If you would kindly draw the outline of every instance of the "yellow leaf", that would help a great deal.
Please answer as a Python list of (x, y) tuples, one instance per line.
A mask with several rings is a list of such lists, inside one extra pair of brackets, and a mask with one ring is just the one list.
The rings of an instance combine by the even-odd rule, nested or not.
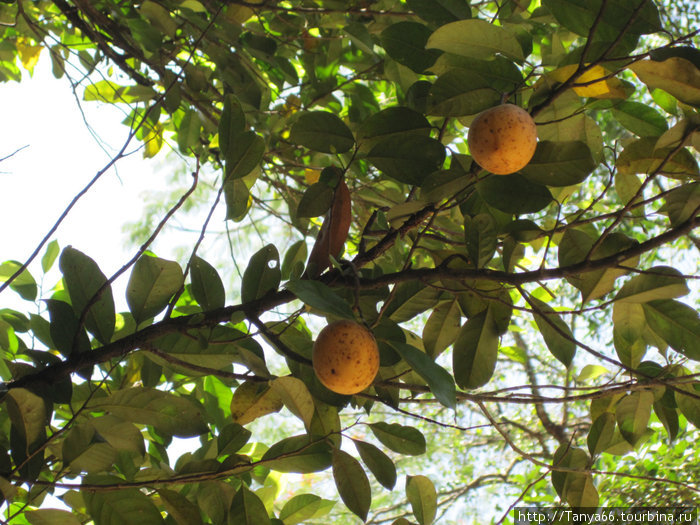
[(144, 158), (152, 158), (159, 152), (163, 145), (163, 129), (159, 124), (154, 127), (151, 127), (144, 139), (144, 149), (143, 154)]
[(304, 173), (305, 179), (307, 184), (312, 184), (317, 183), (320, 177), (321, 170), (319, 169), (307, 168)]
[[(624, 92), (622, 89), (622, 85), (619, 79), (613, 77), (603, 78), (610, 74), (601, 66), (597, 65), (586, 71), (575, 80), (573, 89), (576, 94), (581, 97), (608, 98), (624, 98)], [(558, 69), (550, 73), (550, 77), (557, 81), (562, 83), (567, 81), (570, 77), (574, 75), (578, 68), (577, 64), (571, 64)]]
[(27, 41), (23, 39), (18, 39), (16, 45), (18, 55), (23, 66), (31, 75), (39, 59), (40, 53), (43, 47), (39, 45), (32, 45), (25, 43)]

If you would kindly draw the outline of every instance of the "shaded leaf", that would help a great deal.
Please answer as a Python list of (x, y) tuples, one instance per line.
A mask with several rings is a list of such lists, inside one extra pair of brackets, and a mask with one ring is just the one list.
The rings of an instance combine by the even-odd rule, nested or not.
[(644, 315), (651, 329), (671, 346), (676, 351), (695, 361), (700, 361), (700, 318), (697, 311), (686, 304), (669, 299), (661, 299), (642, 304)]
[(417, 73), (421, 73), (435, 62), (439, 52), (425, 48), (431, 33), (427, 27), (421, 23), (409, 21), (403, 21), (391, 25), (383, 30), (380, 36), (382, 45), (390, 57)]
[(327, 153), (342, 153), (349, 150), (355, 143), (352, 133), (342, 120), (332, 113), (321, 111), (303, 113), (293, 125), (290, 134), (290, 139), (294, 142), (316, 151)]
[(266, 509), (261, 499), (244, 484), (241, 484), (232, 501), (227, 522), (231, 525), (265, 525), (271, 523)]
[(242, 302), (247, 303), (261, 298), (270, 292), (277, 290), (281, 279), (281, 275), (278, 251), (274, 244), (268, 244), (257, 252), (252, 256), (243, 275), (241, 293)]
[(332, 455), (332, 465), (333, 477), (337, 488), (342, 500), (348, 508), (350, 510), (364, 521), (366, 521), (368, 512), (371, 504), (371, 491), (369, 481), (365, 472), (360, 463), (353, 457), (340, 449), (334, 448)]
[(338, 295), (328, 286), (318, 281), (304, 280), (298, 280), (287, 282), (286, 288), (292, 292), (298, 298), (313, 309), (325, 314), (348, 319), (354, 319), (354, 315), (348, 303)]
[(400, 454), (413, 455), (420, 455), (425, 453), (426, 449), (426, 440), (422, 433), (416, 428), (393, 423), (377, 422), (369, 425), (371, 431), (378, 440), (388, 448)]
[(549, 190), (544, 186), (530, 182), (523, 176), (518, 174), (503, 176), (490, 176), (478, 182), (476, 186), (479, 194), (484, 201), (495, 208), (504, 212), (518, 214), (533, 213), (544, 209), (553, 199)]
[(332, 460), (332, 447), (327, 441), (316, 436), (302, 435), (283, 439), (271, 446), (261, 459), (272, 469), (281, 472), (311, 473), (324, 470), (331, 466)]
[(369, 443), (359, 440), (353, 439), (354, 444), (362, 460), (372, 473), (379, 483), (389, 490), (392, 490), (395, 485), (397, 477), (396, 468), (393, 461), (383, 452), (377, 447)]
[(419, 135), (391, 135), (377, 142), (367, 155), (369, 161), (386, 175), (400, 182), (415, 185), (422, 185), (427, 176), (441, 167), (445, 159), (446, 154), (444, 145), (431, 137)]
[(465, 389), (473, 389), (485, 385), (491, 378), (495, 370), (498, 351), (498, 336), (490, 313), (488, 310), (470, 318), (463, 326), (453, 346), (453, 368), (455, 380), (458, 386)]
[(651, 413), (652, 404), (654, 399), (653, 393), (649, 391), (635, 391), (622, 397), (615, 407), (615, 413), (617, 422), (621, 435), (634, 447), (640, 439), (646, 432), (647, 427)]
[(477, 58), (481, 59), (500, 54), (516, 60), (524, 60), (524, 56), (522, 48), (514, 34), (505, 28), (491, 24), (484, 20), (476, 19), (467, 19), (453, 22), (442, 26), (432, 33), (426, 45), (427, 49), (436, 49), (462, 56)]
[(669, 299), (685, 295), (689, 292), (684, 276), (677, 269), (667, 266), (656, 266), (634, 277), (626, 282), (615, 297), (615, 301), (635, 303), (642, 303), (654, 300), (663, 299)]
[(390, 344), (397, 352), (411, 367), (415, 373), (425, 380), (438, 401), (445, 406), (450, 408), (454, 408), (456, 404), (456, 390), (453, 378), (446, 370), (434, 362), (427, 354), (408, 344), (392, 341)]
[(282, 408), (283, 403), (277, 392), (264, 383), (249, 382), (248, 381), (237, 387), (233, 395), (230, 406), (232, 420), (240, 425), (245, 425), (263, 416), (277, 412)]
[(184, 284), (184, 275), (179, 265), (175, 262), (143, 254), (137, 261), (133, 267), (126, 291), (126, 299), (130, 310), (137, 324), (158, 314), (167, 306), (170, 299)]
[(132, 523), (142, 525), (160, 525), (164, 523), (160, 513), (149, 497), (144, 494), (137, 489), (123, 489), (116, 491), (86, 491), (82, 493), (89, 514), (93, 519), (96, 525), (118, 525)]
[(420, 525), (430, 525), (435, 519), (437, 512), (437, 493), (432, 481), (427, 477), (420, 474), (415, 476), (407, 476), (405, 489), (407, 497), (412, 509), (413, 513)]
[(528, 298), (533, 308), (533, 316), (547, 347), (552, 354), (557, 359), (568, 368), (571, 364), (576, 351), (576, 344), (572, 333), (569, 327), (557, 313), (547, 304), (533, 297)]
[(605, 412), (594, 421), (589, 430), (587, 439), (587, 443), (589, 451), (592, 456), (597, 456), (607, 449), (612, 442), (615, 428), (615, 416), (609, 412)]
[(520, 171), (528, 181), (549, 186), (567, 186), (580, 183), (595, 169), (596, 165), (589, 148), (585, 143), (580, 141), (560, 142), (540, 141), (530, 162)]
[[(88, 256), (68, 245), (62, 252), (59, 261), (59, 266), (66, 284), (76, 316), (80, 317), (88, 304), (107, 280), (95, 262)], [(89, 309), (85, 321), (86, 328), (103, 344), (108, 343), (113, 335), (115, 324), (115, 310), (111, 287), (107, 286), (101, 293), (99, 297)]]
[(458, 302), (455, 300), (443, 303), (432, 309), (431, 313), (424, 327), (422, 338), (426, 351), (431, 357), (435, 358), (453, 343), (456, 339), (460, 329), (461, 313)]
[(632, 63), (628, 67), (651, 89), (661, 89), (669, 93), (684, 103), (695, 106), (700, 106), (700, 68), (690, 61), (681, 57), (670, 57), (663, 61), (649, 60), (643, 60)]
[(190, 268), (191, 288), (192, 294), (204, 311), (220, 308), (225, 305), (225, 292), (223, 283), (217, 271), (213, 266), (203, 259), (195, 255), (192, 259)]
[(265, 141), (261, 136), (252, 131), (247, 131), (237, 135), (232, 139), (232, 143), (225, 158), (226, 161), (225, 166), (225, 179), (236, 179), (244, 177), (254, 170), (261, 162), (265, 149)]
[(270, 384), (272, 390), (290, 411), (305, 423), (306, 428), (310, 428), (312, 419), (315, 411), (314, 402), (305, 384), (300, 379), (290, 376), (275, 378)]

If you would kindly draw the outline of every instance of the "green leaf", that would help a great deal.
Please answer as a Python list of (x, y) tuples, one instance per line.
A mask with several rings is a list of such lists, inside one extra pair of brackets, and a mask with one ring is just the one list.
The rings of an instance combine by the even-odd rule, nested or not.
[(379, 483), (389, 490), (393, 490), (396, 482), (397, 476), (396, 468), (393, 461), (382, 451), (377, 447), (372, 444), (359, 440), (353, 439), (353, 442), (362, 460), (372, 473)]
[(213, 266), (203, 259), (195, 255), (192, 259), (190, 269), (191, 287), (192, 295), (204, 311), (213, 310), (225, 306), (225, 292), (223, 283), (217, 271)]
[(232, 501), (229, 512), (228, 521), (229, 525), (265, 525), (271, 523), (265, 506), (260, 498), (243, 484), (241, 484)]
[[(28, 270), (25, 269), (13, 280), (9, 286), (12, 290), (18, 293), (25, 300), (33, 301), (36, 299), (38, 290), (36, 282)], [(0, 282), (5, 282), (20, 269), (22, 265), (16, 261), (5, 261), (0, 266)]]
[(560, 142), (540, 141), (532, 158), (528, 164), (520, 170), (527, 180), (539, 184), (550, 186), (567, 186), (580, 183), (594, 170), (597, 165), (592, 156), (591, 151), (586, 143), (578, 141)]
[(124, 489), (116, 491), (86, 491), (82, 493), (88, 513), (93, 519), (96, 525), (120, 525), (130, 523), (142, 525), (162, 525), (164, 521), (159, 511), (148, 496), (137, 489)]
[(304, 112), (293, 125), (290, 134), (290, 138), (294, 143), (302, 145), (312, 150), (327, 153), (343, 153), (352, 148), (355, 142), (351, 131), (340, 118), (331, 113), (323, 111)]
[(700, 68), (690, 61), (681, 57), (671, 57), (663, 61), (645, 60), (635, 62), (627, 66), (651, 89), (661, 89), (672, 95), (682, 102), (693, 106), (700, 107)]
[(634, 446), (646, 432), (647, 427), (651, 414), (651, 410), (654, 399), (654, 394), (649, 391), (635, 391), (624, 396), (617, 404), (615, 408), (615, 413), (618, 426), (621, 434), (627, 442)]
[(464, 217), (464, 227), (467, 252), (472, 263), (475, 268), (483, 268), (493, 257), (496, 251), (498, 240), (496, 232), (496, 225), (492, 216), (487, 213), (480, 213), (473, 217), (467, 216)]
[(456, 390), (453, 378), (446, 370), (434, 362), (427, 354), (408, 344), (392, 341), (391, 345), (403, 359), (407, 362), (414, 372), (424, 379), (439, 402), (449, 408), (455, 408), (456, 402)]
[[(599, 499), (598, 494), (593, 484), (591, 475), (583, 473), (552, 470), (552, 483), (558, 495), (573, 507), (597, 507)], [(557, 467), (579, 470), (588, 469), (590, 459), (584, 450), (576, 447), (571, 447), (570, 443), (563, 443), (555, 452), (552, 464)]]
[(303, 522), (307, 520), (318, 516), (323, 509), (323, 504), (330, 501), (324, 500), (318, 496), (313, 494), (298, 494), (289, 499), (282, 508), (279, 514), (279, 519), (283, 521), (285, 525), (295, 525)]
[(347, 507), (363, 521), (366, 521), (371, 503), (371, 490), (368, 478), (361, 465), (355, 458), (340, 449), (334, 448), (332, 455), (332, 470), (335, 483), (341, 498)]
[(397, 284), (391, 301), (385, 308), (384, 315), (393, 321), (398, 323), (407, 321), (422, 313), (431, 309), (437, 304), (442, 293), (441, 291), (431, 287), (427, 287), (417, 281), (402, 283)]
[(56, 509), (40, 509), (25, 512), (24, 515), (29, 523), (32, 525), (81, 525), (81, 521), (74, 515), (68, 511)]
[(328, 441), (317, 436), (301, 435), (284, 439), (272, 445), (262, 457), (262, 461), (273, 470), (281, 472), (312, 473), (327, 469), (332, 464), (332, 448)]
[(671, 190), (666, 194), (664, 204), (660, 210), (668, 214), (672, 226), (677, 226), (690, 218), (700, 206), (700, 183), (693, 183), (677, 187)]
[(409, 134), (388, 136), (375, 144), (367, 155), (369, 161), (386, 175), (400, 182), (420, 186), (431, 173), (441, 168), (446, 154), (444, 145), (432, 137)]
[(654, 136), (660, 136), (667, 130), (668, 126), (666, 118), (653, 108), (643, 103), (630, 101), (621, 101), (613, 106), (611, 113), (615, 119), (627, 129), (633, 133), (641, 137)]
[(260, 383), (247, 381), (235, 389), (230, 405), (231, 418), (234, 422), (240, 425), (245, 425), (261, 417), (281, 410), (283, 403), (276, 391), (271, 388), (265, 383)]
[(462, 56), (481, 59), (487, 58), (500, 54), (519, 61), (524, 60), (523, 50), (514, 34), (502, 26), (497, 26), (480, 19), (470, 19), (457, 21), (442, 26), (432, 33), (426, 45), (427, 49), (436, 49)]
[(240, 100), (234, 95), (230, 93), (225, 96), (223, 110), (218, 126), (219, 146), (224, 158), (228, 159), (233, 154), (235, 138), (245, 131), (246, 119)]
[[(659, 173), (676, 178), (696, 177), (699, 173), (697, 161), (687, 149), (683, 149), (673, 154), (674, 148), (656, 148), (656, 137), (643, 137), (627, 145), (617, 158), (616, 166), (621, 174), (631, 174), (635, 173), (644, 174)], [(670, 155), (669, 161), (663, 161)]]
[(677, 389), (674, 393), (676, 403), (681, 412), (686, 418), (690, 422), (698, 428), (700, 428), (700, 399), (685, 394), (685, 392), (694, 396), (700, 396), (700, 383), (696, 382), (694, 383), (677, 385)]
[(166, 488), (159, 488), (157, 492), (169, 516), (179, 525), (203, 525), (200, 513), (199, 508), (180, 493)]
[(23, 388), (14, 388), (8, 392), (5, 398), (7, 413), (12, 424), (12, 429), (23, 438), (28, 452), (33, 452), (39, 444), (43, 444), (46, 434), (46, 426), (50, 417), (50, 405), (42, 398)]
[(202, 407), (190, 399), (163, 391), (142, 387), (134, 387), (124, 390), (117, 390), (103, 398), (96, 398), (88, 403), (88, 408), (92, 411), (105, 411), (126, 421), (130, 421), (134, 423), (154, 426), (160, 432), (171, 436), (186, 437), (199, 435), (208, 431), (202, 412)]
[(137, 261), (133, 267), (126, 291), (126, 299), (130, 310), (137, 324), (147, 319), (153, 318), (167, 306), (170, 299), (184, 284), (184, 275), (178, 263), (152, 256), (142, 255)]
[(286, 252), (281, 267), (281, 277), (283, 280), (287, 280), (291, 279), (298, 280), (303, 273), (305, 262), (308, 256), (308, 251), (306, 243), (303, 239), (293, 244)]
[(247, 131), (233, 137), (228, 153), (225, 158), (226, 162), (225, 172), (226, 174), (226, 179), (238, 179), (247, 175), (251, 172), (259, 165), (265, 151), (265, 141), (261, 136), (252, 131)]
[(416, 428), (393, 423), (377, 422), (369, 425), (370, 429), (376, 438), (384, 445), (388, 448), (400, 454), (411, 455), (420, 455), (425, 453), (426, 449), (426, 440), (422, 433)]
[(270, 292), (276, 291), (281, 280), (281, 275), (278, 251), (274, 244), (268, 244), (252, 256), (243, 275), (241, 294), (242, 302), (247, 303), (261, 298)]
[(614, 436), (615, 424), (615, 416), (609, 412), (605, 412), (594, 421), (589, 430), (587, 439), (587, 443), (589, 451), (592, 456), (597, 456), (607, 449), (612, 442)]
[(471, 10), (468, 3), (464, 0), (407, 0), (407, 4), (410, 9), (425, 21), (438, 25), (441, 25), (458, 20), (471, 18)]
[(111, 415), (105, 415), (89, 419), (89, 423), (96, 431), (100, 439), (105, 441), (113, 448), (117, 451), (125, 451), (135, 453), (142, 457), (145, 453), (144, 439), (138, 428), (132, 423)]
[(114, 82), (107, 80), (102, 80), (90, 84), (85, 89), (83, 97), (84, 101), (95, 101), (111, 103), (123, 103), (130, 104), (136, 102), (142, 102), (151, 100), (156, 96), (156, 92), (150, 87), (137, 85), (129, 86), (122, 86)]
[[(652, 1), (645, 1), (639, 12), (635, 13), (641, 2), (634, 0), (623, 0), (617, 2), (605, 4), (605, 9), (596, 25), (595, 39), (606, 42), (612, 42), (620, 36), (620, 31), (625, 28), (627, 32), (635, 35), (653, 33), (661, 29), (658, 11)], [(587, 36), (603, 5), (603, 0), (543, 0), (542, 4), (549, 9), (560, 24), (570, 30), (582, 36)]]
[(317, 182), (308, 187), (304, 193), (299, 203), (297, 210), (297, 217), (304, 218), (317, 217), (325, 214), (330, 209), (335, 192), (334, 188), (323, 182)]
[(651, 329), (674, 349), (692, 360), (700, 361), (700, 319), (697, 310), (683, 303), (669, 299), (661, 299), (642, 304), (644, 315)]
[(498, 335), (489, 309), (471, 318), (463, 325), (453, 346), (453, 369), (456, 382), (460, 388), (473, 389), (485, 385), (491, 378), (495, 370), (498, 351)]
[[(54, 240), (49, 243), (43, 256), (42, 255), (41, 264), (42, 269), (45, 273), (49, 271), (53, 265), (60, 252), (60, 248), (57, 240)], [(1, 273), (0, 276), (1, 279)]]
[(568, 326), (559, 315), (547, 304), (531, 296), (529, 300), (533, 309), (533, 316), (537, 326), (551, 354), (568, 368), (571, 364), (576, 351), (576, 345), (573, 334)]
[(272, 390), (290, 411), (297, 417), (303, 421), (308, 430), (311, 425), (311, 421), (314, 415), (315, 410), (314, 401), (306, 386), (300, 379), (290, 376), (275, 378), (270, 384)]
[(435, 61), (439, 53), (434, 50), (426, 50), (426, 44), (431, 33), (426, 26), (418, 22), (402, 21), (389, 26), (381, 32), (380, 38), (382, 45), (390, 57), (399, 63), (411, 69), (416, 73), (420, 73), (431, 66)]
[(415, 476), (407, 476), (405, 488), (407, 497), (412, 509), (413, 513), (420, 525), (430, 525), (435, 519), (437, 512), (437, 493), (432, 481), (427, 477), (420, 474)]
[(393, 106), (372, 114), (363, 121), (360, 125), (358, 133), (358, 142), (362, 148), (370, 149), (375, 144), (383, 139), (394, 136), (404, 136), (411, 135), (428, 136), (431, 128), (429, 122), (422, 114), (407, 107)]
[[(89, 256), (69, 246), (62, 251), (59, 261), (59, 266), (66, 284), (76, 316), (80, 317), (89, 302), (107, 280), (95, 262)], [(109, 343), (114, 332), (115, 324), (115, 307), (111, 287), (106, 286), (94, 304), (89, 308), (85, 321), (86, 328), (103, 344)]]
[(544, 186), (530, 182), (523, 176), (518, 174), (503, 176), (489, 176), (478, 182), (476, 186), (478, 193), (485, 202), (497, 209), (504, 212), (518, 214), (533, 213), (544, 209), (553, 199), (549, 190)]
[(243, 219), (246, 215), (251, 206), (253, 201), (249, 191), (254, 181), (249, 183), (246, 178), (240, 179), (227, 179), (224, 183), (224, 195), (227, 208), (226, 219), (237, 222)]
[(50, 318), (50, 337), (56, 348), (61, 354), (67, 357), (71, 355), (73, 352), (80, 353), (91, 350), (90, 343), (87, 333), (84, 329), (78, 330), (78, 319), (75, 314), (72, 307), (67, 303), (53, 299), (48, 299), (46, 302)]
[(292, 292), (296, 297), (316, 311), (317, 310), (321, 313), (347, 319), (354, 319), (354, 315), (350, 307), (346, 301), (338, 295), (328, 286), (318, 281), (301, 280), (287, 282), (286, 288)]
[(627, 281), (617, 294), (614, 300), (618, 302), (641, 303), (662, 299), (670, 299), (686, 295), (689, 291), (682, 273), (672, 267), (666, 266), (657, 266), (651, 268)]
[(200, 136), (202, 124), (200, 117), (196, 111), (192, 109), (188, 109), (185, 113), (181, 121), (178, 129), (177, 138), (178, 146), (181, 152), (187, 155), (191, 154), (191, 150), (196, 149), (200, 144)]
[[(567, 280), (582, 292), (582, 302), (586, 302), (604, 296), (614, 289), (616, 279), (628, 272), (623, 269), (613, 267), (585, 272), (567, 277)], [(580, 263), (587, 258), (595, 243), (594, 239), (582, 230), (571, 228), (566, 231), (559, 244), (558, 258), (560, 266), (564, 267)], [(636, 241), (620, 233), (614, 233), (607, 236), (590, 257), (590, 260), (596, 260), (619, 253), (635, 245)], [(620, 266), (633, 266), (637, 264), (638, 257), (634, 257), (620, 262)]]
[[(653, 402), (653, 408), (654, 412), (663, 425), (667, 433), (669, 443), (675, 441), (679, 431), (679, 423), (678, 408), (669, 406), (662, 400)], [(675, 392), (671, 392), (671, 399), (674, 399)], [(700, 421), (700, 410), (697, 416), (699, 416), (698, 421)], [(674, 402), (677, 406), (677, 401)]]
[(493, 87), (491, 83), (480, 75), (469, 70), (460, 68), (454, 68), (439, 76), (431, 87), (428, 112), (432, 115), (456, 117), (470, 115), (474, 115), (499, 103), (502, 95)]
[(453, 343), (456, 339), (460, 329), (461, 317), (461, 313), (457, 299), (452, 301), (439, 304), (432, 311), (425, 325), (422, 335), (423, 342), (427, 353), (432, 357), (435, 358)]

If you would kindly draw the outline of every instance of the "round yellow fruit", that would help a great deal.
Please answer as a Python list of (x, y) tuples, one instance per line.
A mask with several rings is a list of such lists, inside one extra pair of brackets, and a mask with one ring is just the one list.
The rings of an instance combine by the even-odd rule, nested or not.
[(468, 133), (468, 145), (472, 156), (479, 166), (494, 174), (501, 175), (513, 174), (528, 164), (534, 154), (537, 142), (537, 135), (535, 122), (526, 110), (512, 104), (504, 104), (484, 111), (473, 120)]
[(373, 382), (379, 367), (379, 353), (377, 344), (371, 332), (361, 325), (353, 321), (341, 320), (332, 323), (325, 327), (320, 333), (314, 344), (312, 358), (314, 372), (323, 385), (330, 390), (340, 394), (350, 395), (360, 392), (365, 389)]

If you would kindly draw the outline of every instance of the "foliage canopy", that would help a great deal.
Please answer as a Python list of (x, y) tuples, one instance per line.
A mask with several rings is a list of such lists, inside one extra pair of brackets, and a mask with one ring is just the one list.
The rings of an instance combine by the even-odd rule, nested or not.
[[(156, 219), (131, 260), (109, 277), (87, 253), (51, 240), (57, 222), (27, 262), (7, 261), (0, 264), (0, 293), (16, 293), (29, 306), (0, 309), (1, 360), (0, 483), (7, 523), (265, 524), (355, 520), (397, 524), (454, 518), (460, 499), (498, 487), (511, 498), (489, 510), (496, 521), (512, 503), (535, 501), (580, 506), (691, 503), (698, 495), (697, 429), (700, 425), (700, 324), (696, 275), (700, 202), (700, 61), (691, 3), (672, 6), (647, 0), (561, 0), (482, 2), (459, 0), (118, 1), (4, 0), (0, 5), (0, 81), (20, 81), (48, 53), (56, 78), (66, 77), (85, 102), (125, 106), (131, 134), (120, 151), (85, 187), (86, 191), (137, 144), (147, 159), (170, 149), (193, 171), (189, 188)], [(381, 353), (380, 371), (372, 387), (355, 396), (338, 396), (322, 386), (311, 370), (311, 349), (318, 320), (355, 319), (372, 329)], [(525, 108), (537, 122), (538, 144), (532, 161), (515, 175), (493, 176), (471, 160), (466, 141), (469, 125), (479, 112), (505, 102)], [(200, 236), (181, 262), (159, 257), (148, 249), (173, 216), (188, 209), (204, 210)], [(228, 227), (260, 226), (265, 243), (237, 247), (227, 262), (206, 257), (210, 219), (217, 206), (225, 206)], [(316, 474), (332, 482), (280, 493), (286, 473)], [(173, 437), (199, 437), (199, 447), (171, 462)], [(36, 276), (57, 264), (63, 278), (52, 290), (39, 289)], [(41, 508), (46, 495), (58, 489), (70, 511)], [(257, 426), (281, 410), (290, 412), (299, 424)], [(233, 290), (220, 275), (242, 267)], [(117, 281), (126, 288), (124, 312), (112, 288)]]

